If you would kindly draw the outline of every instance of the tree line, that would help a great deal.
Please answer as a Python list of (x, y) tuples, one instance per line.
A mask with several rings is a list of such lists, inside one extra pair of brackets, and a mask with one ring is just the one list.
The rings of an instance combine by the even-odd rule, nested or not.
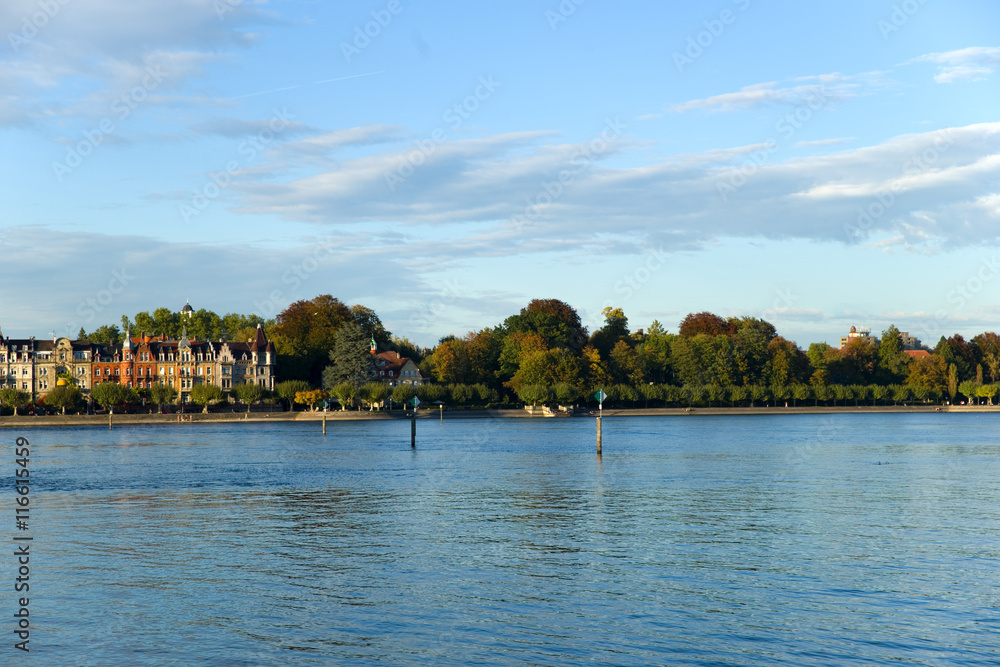
[[(535, 299), (497, 325), (443, 338), (430, 350), (389, 333), (374, 310), (362, 305), (349, 306), (329, 294), (293, 303), (271, 320), (233, 314), (220, 317), (209, 311), (197, 311), (188, 323), (188, 334), (223, 340), (230, 329), (248, 338), (259, 321), (276, 347), (281, 390), (274, 395), (289, 404), (314, 405), (295, 395), (318, 391), (322, 401), (335, 398), (342, 405), (401, 403), (413, 388), (385, 390), (373, 386), (374, 360), (369, 348), (373, 339), (379, 351), (394, 350), (417, 363), (433, 382), (415, 391), (422, 402), (479, 405), (593, 402), (592, 395), (603, 388), (612, 401), (624, 406), (797, 404), (898, 403), (909, 401), (960, 401), (993, 402), (1000, 384), (1000, 334), (986, 331), (967, 341), (959, 334), (941, 338), (923, 357), (906, 353), (899, 330), (891, 324), (880, 338), (853, 337), (843, 349), (816, 342), (804, 350), (779, 334), (771, 323), (755, 317), (724, 317), (708, 312), (687, 314), (673, 334), (656, 320), (647, 329), (633, 330), (622, 308), (605, 308), (603, 325), (590, 333), (573, 307), (558, 299)], [(181, 316), (161, 307), (148, 316), (169, 335), (176, 335)], [(122, 320), (129, 328), (147, 324), (145, 313)], [(197, 320), (205, 325), (201, 330), (189, 323)]]

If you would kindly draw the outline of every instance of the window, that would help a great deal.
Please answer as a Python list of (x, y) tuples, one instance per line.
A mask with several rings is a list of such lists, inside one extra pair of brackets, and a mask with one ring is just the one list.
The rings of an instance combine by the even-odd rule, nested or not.
[(115, 376), (119, 376), (120, 374), (120, 369), (116, 368), (115, 369)]

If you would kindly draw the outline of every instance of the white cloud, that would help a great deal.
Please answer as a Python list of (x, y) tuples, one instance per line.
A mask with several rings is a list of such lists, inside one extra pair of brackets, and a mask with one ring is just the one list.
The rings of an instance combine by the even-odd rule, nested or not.
[[(758, 164), (761, 145), (685, 154), (638, 167), (606, 167), (606, 160), (631, 148), (625, 137), (607, 144), (603, 153), (586, 157), (589, 144), (549, 144), (545, 133), (520, 133), (441, 143), (408, 178), (391, 190), (386, 180), (413, 151), (412, 145), (385, 147), (372, 144), (364, 157), (316, 162), (311, 176), (293, 172), (278, 149), (269, 156), (274, 162), (261, 166), (261, 178), (250, 172), (234, 187), (241, 195), (236, 211), (246, 214), (274, 214), (290, 220), (324, 224), (397, 223), (429, 230), (446, 224), (456, 226), (447, 238), (408, 248), (415, 256), (502, 255), (546, 249), (574, 249), (578, 252), (628, 252), (649, 244), (671, 249), (696, 247), (722, 237), (798, 238), (853, 243), (872, 235), (904, 233), (913, 247), (960, 245), (1000, 241), (1000, 216), (995, 199), (1000, 170), (1000, 122), (897, 137), (879, 145), (780, 162), (769, 158)], [(359, 136), (381, 136), (381, 131), (354, 129)], [(308, 147), (308, 138), (295, 143)]]
[[(58, 9), (50, 16), (41, 11), (37, 0), (6, 0), (0, 7), (0, 32), (9, 44), (0, 53), (0, 84), (7, 95), (0, 97), (0, 123), (12, 125), (65, 117), (97, 118), (108, 115), (113, 100), (141, 85), (151, 66), (164, 74), (149, 101), (154, 104), (170, 104), (187, 81), (203, 75), (207, 65), (230, 59), (234, 50), (253, 44), (257, 38), (245, 28), (253, 24), (274, 23), (276, 19), (247, 2), (233, 6), (213, 0), (186, 0), (182, 2), (94, 0), (50, 4)], [(231, 9), (220, 17), (216, 9), (221, 6)], [(187, 96), (183, 101), (189, 105), (193, 99)]]
[(960, 81), (975, 81), (987, 79), (1000, 64), (1000, 47), (971, 47), (963, 49), (924, 55), (907, 62), (929, 62), (938, 65), (938, 71), (934, 78), (937, 83), (954, 83)]
[(671, 110), (677, 112), (684, 112), (694, 110), (706, 110), (712, 112), (731, 112), (748, 110), (764, 106), (791, 106), (814, 105), (818, 99), (822, 105), (830, 101), (840, 101), (856, 97), (859, 93), (860, 84), (849, 81), (837, 74), (834, 79), (826, 80), (821, 77), (807, 77), (817, 82), (813, 84), (782, 87), (776, 82), (768, 82), (746, 86), (737, 92), (718, 95), (674, 105)]

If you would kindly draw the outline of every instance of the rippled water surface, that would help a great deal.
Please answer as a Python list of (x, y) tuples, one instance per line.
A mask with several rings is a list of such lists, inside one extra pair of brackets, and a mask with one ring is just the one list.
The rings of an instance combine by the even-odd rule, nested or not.
[(410, 451), (408, 422), (331, 423), (325, 439), (318, 424), (204, 425), (2, 431), (0, 437), (28, 436), (32, 445), (32, 659), (55, 665), (542, 664), (687, 665), (1000, 664), (1000, 414), (640, 418), (605, 420), (603, 461), (596, 458), (591, 419), (420, 421), (417, 451)]

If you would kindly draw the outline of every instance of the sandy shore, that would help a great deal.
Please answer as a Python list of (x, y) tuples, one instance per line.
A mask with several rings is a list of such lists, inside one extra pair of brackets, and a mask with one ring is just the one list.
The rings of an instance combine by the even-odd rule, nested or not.
[[(723, 416), (827, 414), (884, 414), (1000, 412), (1000, 406), (862, 406), (827, 407), (803, 406), (798, 407), (712, 408), (666, 408), (606, 409), (603, 413), (605, 418), (648, 416), (671, 416), (678, 417)], [(240, 423), (251, 424), (314, 421), (322, 421), (324, 412), (277, 412), (269, 413), (253, 412), (251, 413), (202, 413), (184, 414), (181, 421), (178, 415), (147, 414), (143, 415), (115, 414), (113, 418), (113, 426), (140, 425), (171, 425), (180, 426), (196, 423)], [(0, 416), (0, 428), (64, 427), (79, 426), (108, 427), (110, 418), (106, 415), (36, 416)], [(495, 410), (457, 410), (444, 410), (444, 420), (497, 418), (540, 419), (551, 418), (540, 415), (531, 415), (521, 409)], [(383, 412), (356, 411), (333, 411), (325, 413), (328, 421), (355, 420), (376, 420), (409, 419), (408, 414), (401, 411)], [(440, 419), (438, 410), (420, 410), (418, 419)], [(571, 418), (592, 418), (597, 416), (597, 411), (578, 410)]]

